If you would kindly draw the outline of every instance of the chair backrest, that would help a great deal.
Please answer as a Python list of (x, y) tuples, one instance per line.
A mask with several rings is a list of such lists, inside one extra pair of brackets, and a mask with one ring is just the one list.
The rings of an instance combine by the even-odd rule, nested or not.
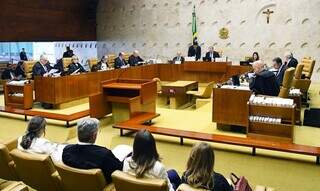
[(107, 185), (103, 174), (101, 170), (99, 169), (92, 169), (88, 170), (73, 168), (65, 165), (61, 163), (56, 163), (55, 166), (61, 178), (61, 183), (64, 190), (69, 191), (88, 191), (86, 190), (95, 191), (99, 191), (104, 190), (104, 189)]
[(134, 191), (168, 191), (169, 187), (168, 189), (167, 181), (162, 179), (151, 179), (143, 178), (139, 179), (134, 176), (128, 174), (120, 171), (115, 171), (112, 175), (112, 180), (117, 191), (129, 191), (127, 190)]
[(214, 83), (213, 81), (209, 83), (206, 87), (202, 95), (202, 97), (206, 98), (210, 98), (214, 87), (215, 85), (215, 81)]
[(116, 56), (115, 54), (109, 54), (108, 57), (108, 62), (107, 60), (109, 67), (114, 68), (114, 67)]
[(131, 54), (132, 53), (124, 53), (124, 60), (128, 62), (129, 58)]
[(54, 167), (53, 163), (51, 159), (48, 155), (33, 154), (18, 150), (19, 149), (15, 149), (10, 152), (10, 154), (15, 164), (15, 169), (20, 179), (25, 183), (31, 187), (37, 190), (56, 191), (61, 190), (58, 174)]
[(27, 79), (31, 79), (32, 77), (32, 71), (33, 67), (36, 63), (38, 61), (34, 61), (34, 60), (32, 61), (24, 61), (23, 64), (24, 69), (25, 73)]
[(90, 70), (92, 67), (92, 66), (96, 65), (98, 63), (98, 59), (96, 58), (91, 58), (87, 60)]
[(295, 72), (295, 68), (291, 67), (292, 68), (288, 68), (285, 72), (282, 86), (278, 95), (278, 97), (285, 98), (287, 98), (289, 96), (289, 92), (293, 82), (294, 72)]
[(298, 64), (295, 70), (294, 80), (295, 79), (301, 79), (302, 74), (304, 66), (303, 64)]
[(208, 191), (206, 189), (196, 188), (193, 187), (187, 184), (181, 184), (177, 189), (177, 191)]
[(8, 147), (5, 143), (0, 143), (0, 177), (1, 179), (10, 180), (18, 180), (18, 177), (15, 171), (14, 167), (14, 163), (9, 153), (10, 151)]
[(13, 182), (11, 183), (6, 187), (0, 190), (3, 191), (27, 191), (29, 190), (27, 186), (21, 182)]
[(66, 71), (68, 66), (72, 63), (72, 58), (63, 58), (62, 61), (64, 69), (64, 71)]
[(315, 60), (314, 60), (309, 57), (306, 57), (301, 60), (301, 64), (303, 64), (304, 65), (302, 74), (304, 74), (307, 78), (311, 79), (312, 74), (314, 69), (315, 64)]

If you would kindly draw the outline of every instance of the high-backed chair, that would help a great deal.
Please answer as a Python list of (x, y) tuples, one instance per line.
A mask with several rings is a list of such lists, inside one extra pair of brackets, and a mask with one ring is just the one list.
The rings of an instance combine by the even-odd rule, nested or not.
[(107, 191), (115, 190), (112, 188), (114, 188), (112, 184), (108, 185), (107, 184), (105, 180), (104, 176), (101, 170), (99, 169), (94, 169), (86, 170), (74, 168), (65, 165), (61, 163), (57, 163), (55, 164), (57, 171), (58, 171), (61, 178), (61, 182), (63, 190), (66, 191), (100, 191), (105, 190), (103, 191)]
[(27, 79), (31, 79), (32, 77), (32, 71), (33, 67), (36, 63), (38, 61), (24, 61), (23, 65), (25, 73)]
[(72, 58), (62, 58), (63, 68), (64, 66), (64, 71), (66, 71), (68, 66), (72, 63)]
[(303, 69), (305, 65), (300, 63), (299, 65), (298, 63), (296, 70), (295, 77), (293, 81), (293, 87), (299, 89), (300, 89), (301, 92), (306, 95), (309, 89), (311, 82), (311, 80), (307, 78), (302, 79)]
[(31, 187), (37, 190), (56, 191), (62, 191), (61, 185), (60, 178), (57, 171), (55, 169), (53, 163), (49, 155), (32, 154), (15, 149), (10, 152), (10, 154), (15, 164), (15, 169), (20, 179), (25, 183)]
[(17, 180), (19, 179), (15, 171), (14, 167), (14, 163), (9, 153), (11, 150), (17, 147), (17, 140), (13, 140), (5, 143), (0, 143), (0, 178), (6, 180)]
[(98, 59), (96, 58), (91, 58), (87, 60), (90, 70), (92, 69), (92, 67), (98, 63)]
[(313, 59), (309, 57), (306, 57), (302, 59), (300, 63), (304, 65), (302, 74), (303, 74), (304, 77), (308, 79), (311, 79), (315, 64), (315, 60), (313, 60)]
[(167, 181), (162, 179), (151, 179), (143, 178), (139, 179), (134, 176), (128, 174), (121, 171), (115, 171), (112, 175), (112, 177), (113, 183), (116, 189), (116, 191), (162, 191), (168, 191), (169, 187), (168, 189)]
[(107, 60), (109, 67), (114, 68), (115, 61), (116, 55), (112, 54), (109, 54), (108, 57), (108, 62)]
[(124, 60), (128, 62), (129, 58), (131, 54), (132, 53), (124, 53)]
[(292, 68), (288, 68), (285, 72), (283, 80), (282, 87), (281, 86), (280, 91), (278, 97), (284, 98), (288, 98), (290, 89), (291, 89), (293, 81), (295, 70), (295, 68), (291, 67)]
[(215, 87), (215, 82), (210, 82), (205, 88), (203, 91), (188, 91), (187, 94), (190, 95), (194, 96), (196, 98), (210, 98), (213, 90), (214, 85)]

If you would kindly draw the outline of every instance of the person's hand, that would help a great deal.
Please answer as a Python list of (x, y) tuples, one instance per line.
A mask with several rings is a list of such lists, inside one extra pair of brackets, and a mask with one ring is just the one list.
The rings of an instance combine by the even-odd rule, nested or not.
[(42, 76), (44, 77), (48, 77), (49, 75), (49, 73), (46, 73)]

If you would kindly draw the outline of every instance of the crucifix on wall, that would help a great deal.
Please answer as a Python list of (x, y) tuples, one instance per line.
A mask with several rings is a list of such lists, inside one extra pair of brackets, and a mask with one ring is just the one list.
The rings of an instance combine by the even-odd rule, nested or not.
[(267, 11), (265, 11), (262, 13), (267, 15), (267, 24), (269, 24), (270, 18), (270, 16), (273, 12), (274, 14), (274, 11), (270, 11), (270, 9), (267, 9)]

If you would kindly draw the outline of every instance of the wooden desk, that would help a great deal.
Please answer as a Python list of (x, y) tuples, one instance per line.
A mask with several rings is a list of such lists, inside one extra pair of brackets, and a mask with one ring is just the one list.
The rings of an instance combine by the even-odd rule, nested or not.
[(140, 112), (146, 112), (155, 113), (156, 105), (155, 106), (157, 91), (156, 86), (156, 82), (148, 80), (122, 79), (113, 79), (101, 83), (101, 92), (95, 95), (91, 95), (89, 99), (90, 105), (90, 117), (100, 118), (108, 114), (112, 113), (115, 122), (123, 121), (131, 118)]
[(189, 102), (190, 98), (186, 93), (188, 91), (198, 90), (198, 82), (194, 81), (177, 81), (175, 82), (169, 83), (165, 85), (162, 86), (162, 94), (168, 96), (170, 99), (170, 107), (171, 109), (175, 109)]
[(220, 124), (227, 125), (233, 125), (240, 126), (246, 128), (248, 125), (248, 119), (249, 113), (247, 103), (251, 95), (251, 91), (249, 90), (228, 89), (222, 88), (213, 88), (213, 96), (212, 121), (217, 123), (219, 126)]
[[(22, 85), (13, 85), (6, 83), (5, 86), (4, 90), (5, 106), (22, 109), (31, 109), (33, 106), (33, 85), (30, 83)], [(23, 94), (20, 96), (15, 95), (18, 93), (19, 94)]]
[(186, 62), (183, 64), (157, 64), (133, 67), (122, 69), (98, 72), (92, 72), (71, 76), (55, 77), (57, 78), (47, 77), (35, 77), (34, 81), (35, 95), (35, 100), (38, 102), (43, 102), (53, 104), (55, 105), (68, 102), (87, 97), (91, 95), (99, 93), (101, 89), (100, 84), (103, 81), (120, 78), (133, 79), (148, 79), (159, 78), (163, 81), (174, 81), (183, 80), (203, 82), (207, 83), (212, 81), (219, 82), (225, 81), (233, 75), (237, 75), (247, 71), (251, 68), (245, 66), (233, 65), (229, 63), (199, 62)]

